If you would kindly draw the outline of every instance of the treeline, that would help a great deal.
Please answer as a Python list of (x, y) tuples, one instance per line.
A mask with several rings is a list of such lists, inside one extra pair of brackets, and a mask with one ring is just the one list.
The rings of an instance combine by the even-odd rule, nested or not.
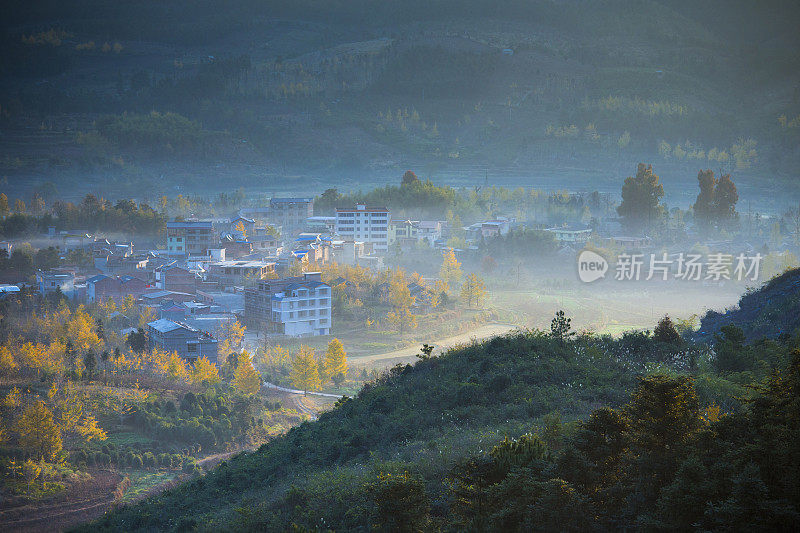
[(155, 110), (148, 114), (138, 114), (106, 115), (99, 118), (95, 121), (95, 127), (99, 136), (118, 147), (123, 147), (146, 151), (153, 155), (166, 155), (195, 153), (205, 145), (204, 141), (211, 135), (204, 130), (199, 123), (173, 112), (160, 113)]
[(548, 258), (553, 256), (559, 247), (554, 235), (548, 232), (530, 229), (509, 230), (509, 233), (484, 240), (479, 245), (482, 252), (488, 256), (497, 259), (520, 258), (529, 258), (533, 255), (539, 258)]
[[(38, 215), (27, 214), (24, 210), (13, 213), (0, 220), (0, 237), (10, 239), (38, 236), (47, 232), (49, 227), (53, 227), (57, 230), (67, 230), (100, 231), (110, 233), (125, 233), (135, 235), (157, 235), (166, 229), (166, 216), (145, 203), (138, 203), (129, 199), (120, 200), (115, 203), (88, 193), (79, 204), (58, 200), (54, 201), (50, 209), (46, 209), (44, 214)], [(2, 198), (0, 198), (0, 211), (2, 211)]]
[(391, 210), (393, 219), (428, 217), (439, 220), (444, 214), (454, 231), (460, 231), (462, 224), (504, 215), (513, 215), (520, 221), (540, 221), (558, 225), (589, 218), (593, 215), (602, 216), (610, 209), (611, 199), (601, 193), (593, 192), (586, 195), (561, 192), (546, 193), (533, 189), (518, 188), (514, 189), (497, 186), (490, 186), (459, 190), (446, 185), (436, 185), (430, 180), (421, 180), (411, 171), (406, 171), (399, 186), (389, 185), (365, 193), (360, 191), (344, 194), (335, 189), (329, 189), (315, 199), (315, 214), (334, 214), (336, 207), (351, 208), (360, 202), (369, 206), (386, 207)]

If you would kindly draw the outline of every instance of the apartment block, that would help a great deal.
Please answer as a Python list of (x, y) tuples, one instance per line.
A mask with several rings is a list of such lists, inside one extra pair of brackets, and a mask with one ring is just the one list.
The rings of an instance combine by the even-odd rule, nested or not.
[(173, 221), (167, 223), (167, 249), (170, 254), (197, 255), (206, 255), (209, 248), (216, 248), (216, 241), (214, 235), (213, 225), (211, 221)]
[(375, 251), (379, 253), (384, 253), (388, 250), (389, 238), (389, 211), (384, 207), (368, 207), (359, 203), (354, 209), (336, 209), (336, 232), (345, 240), (359, 241), (372, 244)]
[(328, 335), (332, 326), (332, 306), (330, 286), (321, 281), (321, 272), (312, 272), (296, 277), (290, 277), (277, 280), (261, 280), (255, 288), (245, 289), (245, 321), (248, 326), (262, 329), (268, 333), (298, 337)]
[(270, 201), (270, 219), (276, 224), (282, 226), (282, 235), (286, 238), (293, 236), (304, 231), (307, 219), (313, 215), (313, 198), (309, 197), (305, 198), (272, 198)]

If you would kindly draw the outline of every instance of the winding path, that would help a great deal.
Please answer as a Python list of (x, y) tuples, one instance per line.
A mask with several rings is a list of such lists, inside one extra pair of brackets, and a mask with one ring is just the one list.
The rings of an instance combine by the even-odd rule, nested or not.
[[(516, 330), (519, 326), (507, 324), (486, 324), (475, 329), (447, 338), (431, 342), (436, 351), (440, 353), (456, 346), (474, 341), (480, 341)], [(380, 366), (387, 367), (399, 363), (414, 362), (420, 352), (421, 342), (420, 343), (404, 348), (380, 354), (348, 358), (351, 362), (360, 364), (367, 363), (373, 366)]]

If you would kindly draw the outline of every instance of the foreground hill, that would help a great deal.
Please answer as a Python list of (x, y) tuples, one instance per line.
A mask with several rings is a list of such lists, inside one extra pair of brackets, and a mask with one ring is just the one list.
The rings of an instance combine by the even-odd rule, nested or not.
[[(800, 406), (796, 392), (800, 386), (800, 340), (797, 336), (747, 347), (752, 356), (743, 372), (715, 371), (714, 354), (702, 346), (663, 343), (644, 333), (625, 334), (621, 339), (587, 336), (564, 341), (536, 332), (520, 332), (451, 351), (439, 357), (396, 368), (313, 423), (306, 423), (252, 453), (239, 455), (203, 477), (132, 506), (118, 509), (84, 530), (339, 530), (563, 530), (735, 528), (790, 530), (800, 525), (800, 486), (797, 481), (800, 454), (793, 444), (800, 436)], [(744, 386), (767, 376), (770, 367), (782, 371), (756, 393)]]
[(752, 341), (764, 337), (775, 338), (781, 335), (792, 335), (800, 326), (800, 269), (792, 269), (770, 280), (759, 290), (751, 291), (743, 295), (736, 307), (723, 313), (709, 311), (701, 320), (701, 326), (695, 335), (698, 340), (709, 341), (725, 325), (733, 325), (742, 329), (746, 338)]

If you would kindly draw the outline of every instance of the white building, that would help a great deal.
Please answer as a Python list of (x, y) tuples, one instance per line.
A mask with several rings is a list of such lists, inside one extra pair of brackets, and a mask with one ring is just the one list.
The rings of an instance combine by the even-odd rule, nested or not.
[(310, 272), (297, 277), (291, 277), (278, 280), (261, 280), (255, 288), (245, 290), (245, 322), (252, 327), (261, 327), (268, 333), (299, 337), (317, 336), (329, 334), (332, 323), (331, 287), (321, 281), (321, 272)]
[(590, 238), (592, 233), (592, 229), (585, 226), (566, 226), (562, 227), (554, 227), (545, 229), (545, 231), (552, 233), (555, 237), (559, 244), (585, 244)]
[(368, 207), (359, 203), (354, 209), (337, 209), (336, 218), (336, 232), (345, 240), (360, 241), (372, 244), (375, 251), (381, 253), (388, 252), (389, 226), (389, 210), (383, 207)]

